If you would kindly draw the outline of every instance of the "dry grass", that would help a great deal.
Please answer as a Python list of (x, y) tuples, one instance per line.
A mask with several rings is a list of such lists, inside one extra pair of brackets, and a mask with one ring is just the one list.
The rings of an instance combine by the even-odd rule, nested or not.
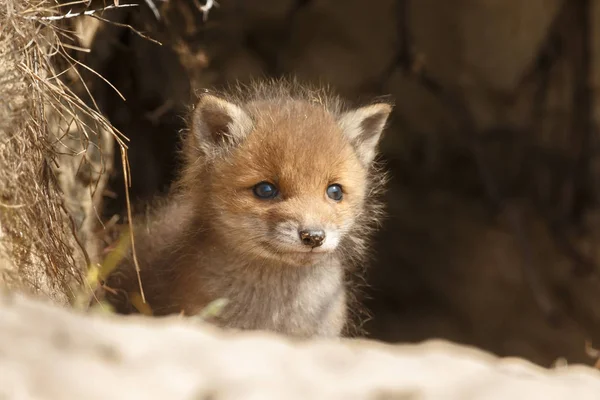
[[(69, 75), (78, 77), (75, 60), (68, 52), (81, 49), (67, 48), (64, 43), (72, 43), (72, 32), (46, 17), (65, 14), (69, 9), (60, 7), (56, 0), (3, 0), (0, 7), (0, 286), (36, 292), (47, 296), (60, 303), (72, 301), (75, 286), (81, 287), (89, 261), (84, 244), (78, 239), (81, 223), (70, 218), (55, 173), (65, 156), (78, 160), (74, 176), (93, 167), (95, 180), (89, 184), (90, 196), (94, 197), (99, 177), (103, 175), (104, 163), (99, 171), (86, 155), (91, 148), (101, 155), (99, 132), (107, 132), (117, 140), (126, 162), (126, 146), (121, 135), (112, 127), (93, 104), (87, 104), (70, 90), (63, 78)], [(72, 2), (68, 8), (78, 5)]]

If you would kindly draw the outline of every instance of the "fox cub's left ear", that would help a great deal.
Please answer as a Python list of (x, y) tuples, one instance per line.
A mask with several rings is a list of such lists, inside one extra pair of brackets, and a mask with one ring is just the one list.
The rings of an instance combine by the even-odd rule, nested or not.
[(197, 147), (209, 153), (219, 148), (234, 145), (238, 143), (252, 130), (253, 124), (252, 120), (242, 108), (235, 104), (211, 94), (203, 94), (200, 98), (193, 112), (192, 131), (193, 138)]
[(364, 165), (370, 165), (374, 158), (376, 153), (376, 148), (392, 108), (391, 104), (379, 103), (349, 111), (342, 115), (340, 119), (340, 124), (343, 131), (350, 140), (355, 148), (358, 156)]

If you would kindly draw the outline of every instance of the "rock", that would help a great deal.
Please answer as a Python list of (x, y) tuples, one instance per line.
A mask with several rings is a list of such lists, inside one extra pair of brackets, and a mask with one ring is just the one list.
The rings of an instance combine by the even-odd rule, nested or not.
[(412, 152), (419, 143), (424, 150), (424, 156), (427, 161), (438, 159), (440, 150), (451, 140), (455, 143), (463, 134), (460, 130), (454, 114), (444, 102), (419, 82), (417, 78), (405, 72), (400, 68), (396, 68), (384, 86), (384, 92), (391, 95), (395, 105), (394, 114), (390, 121), (390, 125), (384, 137), (381, 147), (385, 154), (398, 157), (399, 155), (410, 156), (404, 152)]
[(247, 25), (253, 25), (266, 24), (275, 22), (276, 23), (287, 18), (293, 10), (296, 2), (295, 0), (247, 0), (237, 2), (236, 6), (238, 7), (237, 11)]
[(519, 80), (536, 55), (537, 50), (543, 41), (552, 22), (558, 11), (561, 2), (556, 0), (537, 0), (525, 2), (517, 0), (464, 0), (442, 3), (432, 0), (410, 2), (409, 12), (410, 30), (413, 37), (415, 50), (423, 55), (427, 67), (433, 75), (444, 83), (465, 83), (469, 81), (497, 90), (510, 92), (515, 89)]
[(13, 295), (0, 295), (0, 398), (8, 400), (37, 398), (54, 399), (241, 399), (480, 399), (596, 399), (600, 390), (600, 372), (580, 365), (547, 370), (518, 359), (499, 359), (481, 351), (440, 341), (432, 341), (415, 345), (388, 345), (362, 340), (331, 340), (297, 341), (261, 332), (225, 332), (193, 320), (174, 317), (158, 319), (80, 314)]
[(455, 92), (463, 92), (476, 122), (483, 128), (496, 124), (498, 104), (490, 97), (490, 93), (508, 95), (513, 93), (535, 58), (562, 3), (555, 0), (536, 0), (525, 2), (517, 0), (462, 0), (451, 2), (440, 2), (432, 0), (410, 2), (408, 12), (409, 30), (417, 59), (424, 63), (427, 70), (437, 82)]
[[(327, 83), (346, 93), (351, 93), (366, 86), (379, 84), (384, 73), (390, 66), (398, 53), (398, 39), (396, 33), (396, 14), (395, 2), (390, 0), (378, 0), (367, 3), (357, 0), (349, 0), (342, 2), (327, 0), (316, 0), (311, 2), (297, 13), (292, 26), (290, 43), (283, 51), (280, 58), (281, 66), (286, 73), (292, 72), (304, 79)], [(369, 11), (365, 13), (365, 7), (369, 7)]]

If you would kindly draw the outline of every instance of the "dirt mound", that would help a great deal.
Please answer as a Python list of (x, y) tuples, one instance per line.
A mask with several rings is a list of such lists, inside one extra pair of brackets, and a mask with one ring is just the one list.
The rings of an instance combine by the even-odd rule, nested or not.
[(395, 346), (361, 340), (291, 341), (287, 338), (261, 332), (224, 332), (190, 319), (168, 318), (162, 320), (134, 318), (128, 319), (83, 315), (53, 308), (19, 297), (0, 296), (0, 397), (7, 400), (28, 398), (61, 399), (191, 399), (291, 399), (422, 400), (563, 399), (596, 400), (600, 389), (600, 372), (589, 367), (569, 366), (548, 370), (519, 359), (500, 359), (482, 351), (441, 341)]

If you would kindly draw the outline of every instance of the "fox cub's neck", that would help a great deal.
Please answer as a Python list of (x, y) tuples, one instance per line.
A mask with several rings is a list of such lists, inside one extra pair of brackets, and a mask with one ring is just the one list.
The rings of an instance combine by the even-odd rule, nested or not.
[[(187, 293), (177, 305), (188, 315), (197, 314), (209, 301), (219, 298), (228, 299), (227, 304), (216, 319), (217, 324), (227, 327), (245, 329), (265, 329), (298, 336), (338, 336), (346, 322), (346, 304), (344, 282), (344, 270), (339, 256), (335, 254), (325, 256), (313, 263), (300, 265), (283, 260), (249, 259), (246, 255), (212, 240), (206, 240), (196, 249), (196, 253), (187, 260), (190, 264), (183, 268), (187, 273), (180, 274), (173, 286), (173, 293)], [(200, 272), (195, 269), (200, 265), (204, 266)]]

